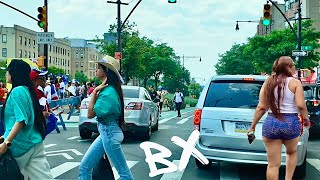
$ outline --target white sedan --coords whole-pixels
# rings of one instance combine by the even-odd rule
[[[126,86],[124,85],[122,86],[124,98],[124,105],[125,127],[124,134],[132,133],[136,135],[135,137],[137,137],[143,140],[149,140],[151,136],[152,130],[158,130],[159,123],[159,109],[156,103],[153,102],[148,92],[145,88],[136,86]],[[87,116],[88,111],[88,107],[91,96],[90,97],[83,99],[81,103],[79,121],[79,130],[81,138],[85,139],[90,138],[93,132],[98,133],[97,124],[96,118],[89,119]]]

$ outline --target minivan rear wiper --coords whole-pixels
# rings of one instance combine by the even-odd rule
[[[223,100],[232,100],[232,98],[219,98],[221,99],[217,99],[212,102],[216,102],[215,103],[213,107],[216,107],[217,103]]]

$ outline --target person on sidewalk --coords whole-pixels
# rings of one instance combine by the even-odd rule
[[[38,179],[53,179],[53,178],[50,172],[50,166],[44,154],[44,144],[46,121],[44,117],[32,82],[30,78],[31,67],[27,63],[21,60],[13,59],[7,69],[6,78],[7,82],[12,84],[12,89],[1,111],[1,116],[4,121],[5,127],[5,135],[0,137],[4,142],[0,146],[0,154],[4,154],[9,148],[23,175],[31,180]]]
[[[180,112],[182,104],[184,100],[184,96],[182,92],[181,93],[179,88],[176,88],[176,92],[175,92],[173,100],[176,106],[176,109],[178,113],[178,117],[181,117],[181,112]]]
[[[81,162],[80,167],[79,180],[92,180],[92,170],[97,166],[99,161],[105,153],[114,166],[118,173],[121,180],[133,180],[133,176],[128,166],[123,152],[121,146],[124,136],[122,130],[124,123],[124,104],[122,88],[121,89],[122,78],[118,71],[120,68],[119,62],[110,56],[105,56],[102,60],[98,62],[98,68],[96,71],[96,75],[102,82],[102,84],[98,86],[93,90],[91,99],[89,103],[88,112],[88,118],[92,118],[97,117],[98,125],[98,130],[100,134],[91,145],[85,154]]]

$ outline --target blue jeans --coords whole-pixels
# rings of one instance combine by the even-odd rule
[[[122,131],[116,122],[117,121],[111,121],[105,124],[98,123],[98,129],[100,134],[91,145],[85,154],[82,160],[80,165],[79,180],[92,180],[92,173],[93,169],[97,166],[99,161],[106,152],[108,158],[114,166],[117,171],[119,175],[121,180],[134,180],[133,176],[128,166],[127,165],[126,160],[121,147],[121,143],[123,140],[124,136]]]

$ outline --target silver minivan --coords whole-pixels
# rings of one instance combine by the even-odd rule
[[[256,126],[256,138],[250,146],[246,133],[250,126],[257,106],[259,101],[259,92],[264,82],[268,76],[252,75],[222,75],[220,76],[214,76],[205,86],[200,96],[194,115],[194,129],[200,130],[200,137],[196,147],[211,162],[207,165],[204,165],[196,159],[196,163],[199,168],[205,168],[209,166],[212,161],[224,161],[238,163],[267,164],[267,156],[264,144],[262,140],[262,124],[267,115],[266,113]],[[306,173],[306,163],[307,145],[309,134],[308,129],[304,129],[298,144],[298,159],[295,177],[304,177]],[[285,148],[283,145],[281,157],[281,165],[285,165],[286,161],[286,153]]]

